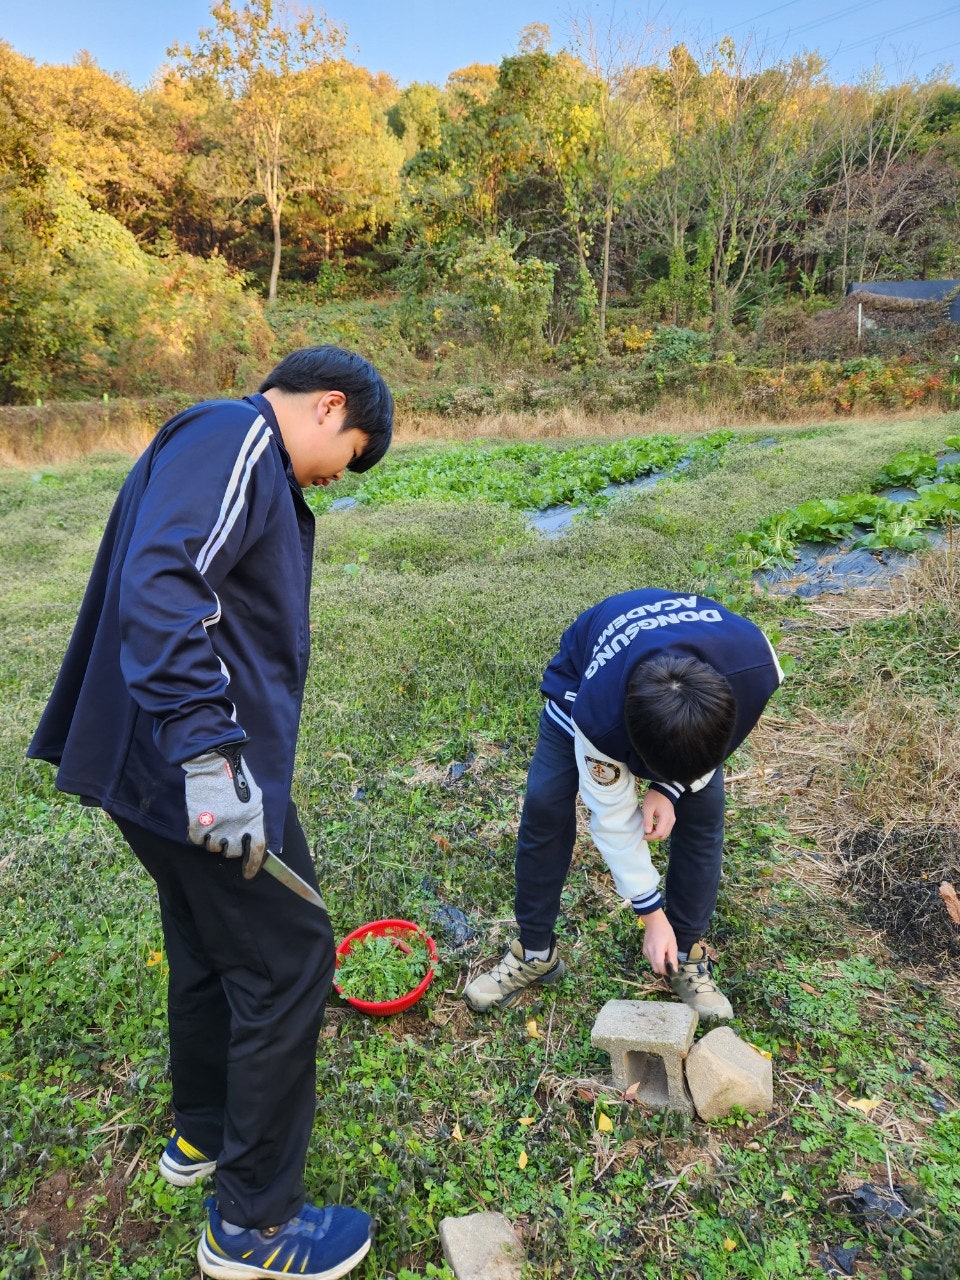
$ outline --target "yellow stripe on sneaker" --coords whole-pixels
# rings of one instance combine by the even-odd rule
[[[268,1257],[264,1259],[262,1266],[265,1268],[270,1267],[281,1251],[282,1245],[281,1245]]]
[[[209,1159],[205,1154],[187,1142],[181,1135],[177,1135],[176,1141],[176,1145],[179,1151],[189,1159],[196,1161],[205,1161]]]
[[[208,1245],[222,1257],[228,1257],[213,1235],[209,1221],[206,1227],[206,1237]]]

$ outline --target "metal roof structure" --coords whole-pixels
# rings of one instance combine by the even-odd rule
[[[953,293],[957,294],[951,299],[947,314],[949,319],[954,322],[960,324],[960,278],[951,280],[894,281],[875,281],[852,283],[847,286],[847,295],[859,293],[877,296],[927,302],[933,302],[946,298]]]

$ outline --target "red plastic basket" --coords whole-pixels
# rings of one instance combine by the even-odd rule
[[[427,946],[431,962],[427,973],[418,986],[395,1000],[383,1002],[367,1001],[345,994],[334,976],[334,988],[352,1006],[364,1012],[378,1016],[385,1016],[401,1012],[409,1008],[423,996],[434,977],[437,952],[434,940],[419,926],[409,921],[398,919],[385,919],[362,925],[347,935],[336,948],[336,962],[338,966],[340,957],[349,954],[354,943],[367,936],[389,936],[397,939],[397,945],[408,953],[411,949],[403,940],[406,935],[417,935]]]

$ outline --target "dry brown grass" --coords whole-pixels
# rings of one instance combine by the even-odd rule
[[[449,418],[398,409],[395,436],[398,445],[439,441],[460,442],[481,439],[512,441],[609,439],[654,434],[696,435],[722,428],[776,430],[778,436],[837,419],[835,405],[799,406],[786,421],[783,414],[764,414],[759,407],[716,398],[706,407],[679,400],[664,402],[654,410],[639,412],[624,410],[602,414],[586,414],[574,405],[548,412],[500,412],[475,418]],[[104,452],[138,457],[161,424],[189,403],[189,398],[169,396],[150,400],[131,400],[61,402],[32,406],[0,406],[0,467],[54,465]],[[886,414],[871,412],[846,416],[865,423],[929,417],[929,409],[900,410]]]
[[[0,466],[9,467],[64,463],[99,453],[118,453],[137,457],[163,422],[189,403],[182,397],[165,397],[154,400],[136,400],[61,402],[36,406],[0,406]]]
[[[724,428],[774,430],[781,435],[838,419],[835,406],[826,402],[817,406],[799,405],[786,421],[783,414],[764,414],[758,407],[717,398],[705,407],[678,400],[662,402],[657,408],[643,412],[619,410],[600,415],[586,414],[574,406],[548,412],[501,412],[473,418],[454,419],[440,416],[397,412],[396,441],[403,444],[432,441],[467,441],[479,439],[524,440],[612,438],[658,434],[696,435]],[[885,414],[872,410],[845,415],[844,421],[880,422],[930,417],[930,408],[901,409]]]
[[[789,725],[773,718],[761,720],[753,750],[776,781],[780,800],[789,814],[791,828],[827,847],[835,847],[838,833],[869,823],[891,828],[905,824],[957,823],[960,780],[960,708],[946,717],[934,699],[908,691],[890,665],[866,671],[852,645],[824,678],[844,680],[856,691],[842,718],[830,718],[802,705]],[[867,621],[910,614],[915,620],[915,638],[904,645],[898,657],[915,648],[917,661],[945,669],[960,658],[960,550],[949,544],[920,557],[913,568],[886,589],[857,589],[809,603],[809,618],[792,628],[781,648],[787,654],[807,634],[828,628],[845,631]],[[944,649],[926,640],[922,616],[927,605],[948,608],[952,624],[937,633],[956,636],[956,644]]]
[[[809,603],[808,616],[791,629],[781,651],[806,649],[816,633],[827,629],[851,633],[841,658],[821,676],[826,682],[846,681],[852,693],[842,714],[828,716],[803,702],[790,718],[765,716],[751,741],[756,762],[733,782],[737,795],[759,806],[774,806],[799,847],[813,848],[815,855],[795,859],[794,874],[815,897],[825,901],[853,894],[866,917],[900,956],[920,966],[937,956],[960,955],[960,929],[951,920],[939,892],[940,881],[960,881],[960,706],[944,711],[943,700],[911,691],[892,665],[860,663],[854,628],[865,622],[905,617],[913,622],[899,654],[946,674],[960,658],[960,553],[951,544],[920,557],[914,567],[885,590],[856,590]],[[927,609],[948,610],[935,629],[923,627]],[[960,1005],[960,981],[944,986],[944,996]],[[864,950],[876,950],[864,932]]]

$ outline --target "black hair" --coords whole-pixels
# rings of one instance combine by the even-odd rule
[[[728,680],[707,663],[689,655],[662,653],[640,663],[629,678],[624,710],[626,729],[632,745],[652,773],[660,779],[688,785],[722,763],[727,756],[735,727],[736,707],[733,691]]]
[[[344,393],[346,416],[342,430],[358,429],[368,437],[368,443],[361,456],[347,465],[352,472],[364,472],[376,464],[386,453],[392,438],[394,406],[393,398],[383,378],[370,362],[358,354],[333,345],[297,349],[287,355],[267,376],[259,387],[260,394],[274,388],[293,394],[336,390]]]

